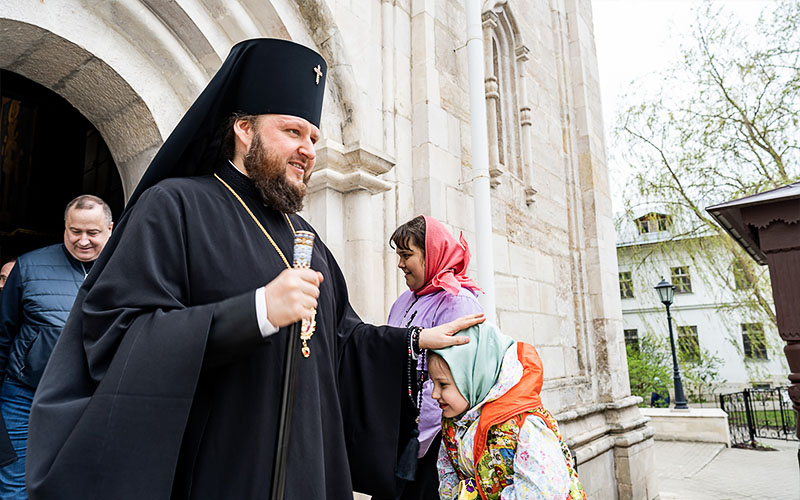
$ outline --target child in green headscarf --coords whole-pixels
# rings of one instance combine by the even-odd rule
[[[443,413],[442,428],[442,443],[438,461],[440,498],[450,500],[512,500],[521,499],[586,500],[586,495],[572,466],[571,454],[561,438],[556,420],[541,406],[542,362],[532,345],[515,341],[490,324],[485,323],[460,332],[470,338],[470,343],[434,351],[429,354],[428,364],[430,376],[434,383],[433,398],[438,401]]]

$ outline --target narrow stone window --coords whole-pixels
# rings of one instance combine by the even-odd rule
[[[531,185],[532,170],[531,151],[531,107],[528,102],[524,70],[525,63],[528,59],[529,49],[524,45],[514,17],[505,1],[489,2],[483,14],[483,25],[485,56],[485,95],[486,99],[489,157],[489,167],[492,187],[505,181],[504,174],[510,174],[512,178],[525,184],[526,204],[532,203],[535,192]]]

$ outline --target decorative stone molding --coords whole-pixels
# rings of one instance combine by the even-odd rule
[[[493,189],[502,183],[501,178],[506,171],[505,166],[498,162],[494,162],[496,163],[491,164],[489,169],[490,179],[490,185]]]
[[[494,188],[501,184],[501,176],[505,173],[505,168],[501,163],[499,157],[498,142],[499,138],[498,133],[498,115],[497,110],[499,105],[500,97],[497,76],[489,72],[485,79],[485,95],[487,110],[487,122],[489,161],[490,186]]]
[[[497,22],[495,17],[492,17],[484,13],[482,17],[482,28],[485,33],[496,28],[497,26]],[[489,40],[485,40],[485,42]]]
[[[520,108],[520,125],[523,127],[530,126],[532,125],[531,112],[531,108],[529,105],[525,105]]]
[[[598,403],[556,414],[556,418],[562,425],[571,422],[596,418],[602,418],[602,423],[591,428],[579,434],[568,436],[565,440],[569,447],[575,449],[579,463],[587,462],[614,447],[628,447],[654,437],[654,429],[647,425],[649,418],[642,415],[637,406],[642,398],[635,396],[629,396],[610,403]]]
[[[519,40],[519,44],[515,49],[516,59],[519,70],[519,79],[518,86],[520,107],[519,112],[521,135],[522,180],[526,186],[524,190],[526,206],[530,206],[535,200],[534,196],[537,192],[532,186],[533,171],[532,160],[532,113],[530,104],[528,100],[527,84],[525,78],[524,65],[529,59],[530,49]]]
[[[390,190],[393,185],[377,177],[390,171],[395,165],[394,160],[365,147],[361,147],[358,142],[346,149],[340,144],[328,139],[323,139],[321,147],[317,147],[317,159],[314,173],[309,183],[309,192],[313,193],[323,189],[330,189],[342,193],[347,193],[358,190],[365,190],[373,194]]]
[[[651,420],[642,414],[637,405],[643,400],[636,396],[628,396],[608,403],[596,403],[573,409],[556,415],[565,435],[565,442],[573,452],[579,470],[588,471],[586,486],[591,485],[592,480],[599,471],[604,471],[604,465],[611,459],[614,463],[614,476],[616,483],[613,488],[596,484],[592,485],[594,492],[605,498],[616,498],[623,500],[654,499],[658,497],[658,489],[653,479],[654,474],[653,447],[655,429],[647,423]]]
[[[485,97],[487,100],[492,99],[496,100],[500,98],[498,87],[497,78],[493,75],[488,75],[485,80]]]
[[[489,0],[483,3],[483,9],[482,9],[484,13],[491,11],[499,12],[502,8],[506,6],[508,0]]]
[[[536,189],[529,185],[524,189],[526,205],[530,206],[531,205],[536,201],[535,196],[538,192]]]
[[[485,45],[486,95],[488,140],[491,186],[496,187],[501,184],[501,176],[507,171],[515,178],[521,179],[524,186],[530,186],[531,168],[531,108],[527,100],[527,92],[525,87],[524,66],[529,57],[529,50],[524,44],[516,21],[506,0],[491,0],[483,4],[482,25]],[[526,199],[527,206],[532,203],[532,199]]]
[[[530,50],[525,44],[520,43],[515,49],[516,58],[519,63],[523,63],[529,60],[529,56]]]

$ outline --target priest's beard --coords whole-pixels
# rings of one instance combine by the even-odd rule
[[[296,213],[303,209],[303,199],[306,193],[306,184],[307,179],[303,178],[303,184],[298,186],[289,183],[286,178],[286,161],[281,160],[278,155],[264,146],[258,134],[255,134],[249,150],[243,159],[245,171],[258,190],[265,204],[283,213]]]

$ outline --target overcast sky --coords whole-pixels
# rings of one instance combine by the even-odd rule
[[[664,69],[678,58],[681,40],[690,37],[690,25],[693,20],[693,8],[702,3],[702,0],[592,0],[595,39],[597,49],[602,103],[608,149],[614,146],[609,139],[619,109],[624,109],[627,104],[620,99],[633,80],[638,79],[637,85],[646,84],[646,76]],[[746,21],[755,21],[763,7],[770,5],[773,0],[716,0]],[[621,209],[619,197],[627,175],[623,167],[612,164],[613,152],[609,151],[609,164],[615,212]]]

